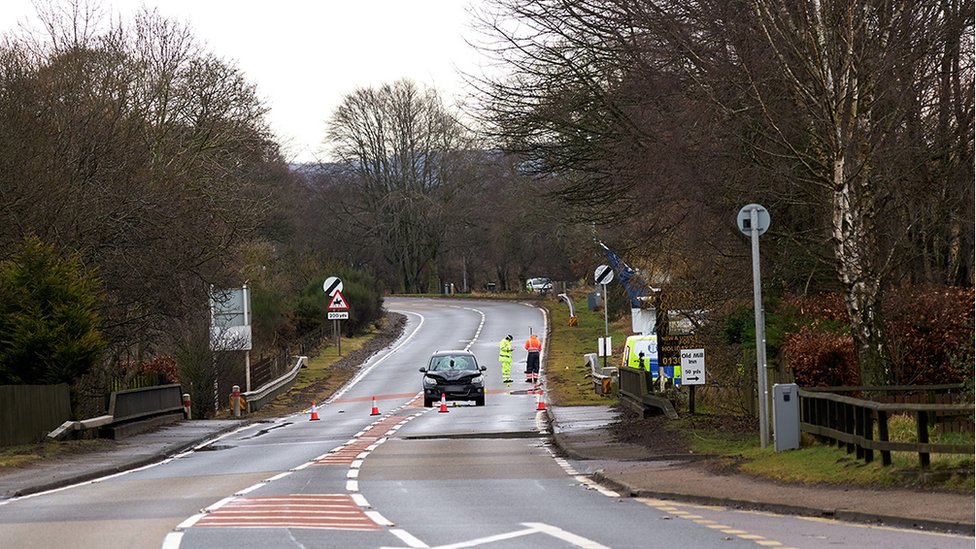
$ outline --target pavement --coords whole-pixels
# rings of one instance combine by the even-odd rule
[[[688,456],[656,455],[646,446],[614,442],[606,427],[618,419],[618,410],[608,406],[562,407],[550,405],[546,410],[554,443],[572,463],[576,470],[624,496],[652,498],[807,516],[834,518],[840,520],[974,535],[975,495],[898,489],[880,489],[792,485],[761,480],[742,474],[716,474],[708,471],[699,460]],[[191,420],[165,426],[153,431],[106,443],[98,450],[61,456],[19,468],[0,469],[0,501],[77,484],[155,463],[206,444],[220,436],[247,424],[237,420]]]

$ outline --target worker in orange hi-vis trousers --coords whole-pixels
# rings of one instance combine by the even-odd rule
[[[539,380],[540,360],[540,355],[542,347],[542,343],[534,333],[525,343],[525,348],[528,353],[526,367],[526,382],[538,384]]]

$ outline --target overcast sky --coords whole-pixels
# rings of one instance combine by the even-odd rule
[[[458,70],[477,73],[481,58],[463,39],[472,37],[471,18],[466,8],[483,0],[265,0],[258,2],[231,0],[101,0],[102,8],[126,19],[141,6],[157,7],[163,15],[188,23],[196,36],[220,57],[236,62],[270,107],[269,120],[289,161],[303,162],[327,158],[323,146],[325,123],[344,96],[358,88],[391,82],[404,77],[438,89],[449,106],[464,92]],[[35,10],[30,0],[0,0],[0,31],[5,34],[34,19]]]

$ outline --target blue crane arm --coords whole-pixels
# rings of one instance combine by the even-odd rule
[[[626,289],[632,308],[641,308],[641,297],[648,295],[648,287],[640,278],[636,270],[632,268],[607,246],[601,242],[598,243],[606,253],[610,265],[616,273],[618,279],[624,287]]]

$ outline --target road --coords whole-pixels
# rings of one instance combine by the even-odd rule
[[[393,298],[385,306],[408,317],[404,335],[395,345],[370,359],[350,385],[315,410],[318,422],[305,413],[243,428],[206,447],[160,464],[86,484],[21,499],[0,507],[0,537],[3,547],[151,547],[155,548],[346,547],[638,548],[747,547],[972,547],[972,538],[922,533],[621,497],[578,473],[579,465],[561,458],[548,441],[538,399],[523,382],[508,390],[502,385],[497,359],[498,340],[510,333],[516,337],[514,372],[520,373],[526,357],[520,346],[531,332],[544,334],[546,320],[540,308],[515,302]],[[419,371],[434,349],[470,349],[489,370],[486,406],[450,405],[445,412],[421,407]],[[379,415],[372,415],[374,398]]]

